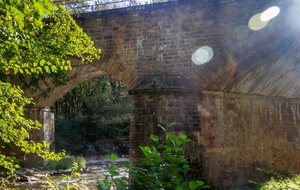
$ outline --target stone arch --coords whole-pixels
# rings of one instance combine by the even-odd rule
[[[285,21],[289,19],[289,14],[280,14],[274,23],[270,23],[267,27],[259,31],[252,31],[246,39],[240,40],[233,43],[210,61],[196,68],[190,76],[200,88],[210,91],[229,92],[258,95],[298,99],[300,95],[299,84],[300,73],[299,70],[299,55],[297,52],[300,48],[298,33],[294,31],[296,27]]]
[[[101,59],[99,60],[94,60],[92,63],[93,66],[105,72],[111,76],[124,83],[129,88],[131,88],[137,83],[138,79],[138,75],[135,69],[127,65],[121,61],[121,60],[114,56],[108,53],[104,52],[101,55]]]
[[[42,91],[32,94],[30,89],[24,89],[25,96],[34,98],[35,105],[26,108],[26,117],[32,119],[37,120],[42,123],[42,128],[38,131],[33,131],[30,135],[30,139],[37,141],[45,141],[51,144],[50,150],[54,151],[55,149],[54,143],[55,141],[54,133],[55,129],[54,124],[54,115],[49,108],[52,105],[60,98],[68,92],[80,84],[85,82],[93,78],[98,77],[102,75],[109,75],[118,80],[122,82],[130,88],[135,84],[138,78],[136,72],[132,68],[128,67],[120,61],[112,56],[111,55],[102,53],[100,60],[95,60],[90,64],[84,64],[76,59],[71,59],[72,70],[66,72],[69,78],[68,84],[55,87],[49,93],[47,98],[42,93]],[[31,166],[43,165],[44,163],[43,159],[33,154],[27,154],[25,160],[23,160],[23,165],[28,167]],[[39,81],[40,83],[40,88],[43,90],[47,90],[48,86],[47,87],[43,81]],[[20,152],[19,158],[25,158],[25,156]],[[46,79],[49,84],[51,84],[51,79]]]
[[[82,64],[79,60],[75,59],[71,59],[72,69],[66,72],[69,77],[68,85],[63,85],[55,87],[53,89],[46,98],[40,91],[32,95],[30,89],[25,89],[25,95],[29,97],[33,97],[36,107],[45,107],[50,106],[57,100],[69,91],[74,88],[80,84],[89,80],[96,77],[107,74],[116,79],[122,82],[129,88],[131,88],[137,82],[138,78],[135,70],[127,66],[119,60],[109,54],[103,53],[100,55],[102,59],[95,60],[90,64]],[[48,87],[40,80],[40,88],[44,90]]]

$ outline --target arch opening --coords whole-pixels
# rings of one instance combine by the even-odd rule
[[[73,155],[80,155],[90,159],[92,157],[99,157],[113,153],[121,155],[127,155],[129,147],[130,106],[130,101],[127,94],[128,88],[122,83],[106,75],[92,79],[79,85],[70,91],[54,103],[51,109],[55,114],[55,147],[56,151],[66,150],[67,153]]]

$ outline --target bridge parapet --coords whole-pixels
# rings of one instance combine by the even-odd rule
[[[54,3],[58,5],[62,5],[68,8],[76,14],[77,13],[89,13],[99,11],[112,10],[114,9],[134,7],[152,4],[171,2],[175,2],[179,0],[104,0],[100,1],[96,0],[85,0],[84,2],[80,3],[72,1],[65,2],[67,1],[63,0],[55,0]]]

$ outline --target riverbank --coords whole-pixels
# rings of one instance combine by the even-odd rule
[[[86,158],[86,169],[78,172],[81,174],[79,177],[75,176],[71,176],[71,178],[67,179],[62,179],[66,176],[70,176],[72,174],[68,171],[62,170],[48,171],[38,168],[29,168],[31,169],[25,168],[19,169],[16,173],[14,185],[13,184],[12,189],[25,190],[38,190],[49,189],[51,184],[53,186],[64,186],[74,183],[82,185],[80,189],[83,190],[97,190],[96,185],[97,181],[104,179],[104,175],[108,174],[108,170],[107,167],[110,161],[106,157],[102,156],[100,157],[90,157]],[[124,163],[128,163],[129,159],[125,157],[121,157],[115,160],[116,166],[118,166],[120,171],[120,176],[122,177],[124,176],[128,177],[127,169],[121,165]],[[46,181],[51,180],[50,185]],[[48,187],[42,187],[46,185]]]

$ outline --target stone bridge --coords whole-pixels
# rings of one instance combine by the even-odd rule
[[[186,133],[193,141],[186,149],[186,155],[191,163],[192,169],[190,176],[204,179],[210,184],[217,186],[242,184],[250,179],[254,180],[260,177],[254,170],[259,167],[285,172],[289,169],[300,173],[300,137],[300,53],[300,26],[298,21],[300,4],[296,1],[276,0],[271,1],[251,0],[178,0],[169,2],[123,8],[82,14],[76,18],[78,22],[94,41],[96,46],[102,49],[103,53],[100,60],[96,60],[89,66],[72,59],[73,70],[69,71],[70,81],[68,85],[56,87],[50,97],[46,98],[39,94],[34,95],[37,107],[43,108],[52,105],[55,101],[77,85],[100,75],[107,74],[125,83],[129,88],[129,92],[132,102],[132,110],[130,140],[130,159],[132,163],[137,163],[141,157],[138,145],[147,143],[150,133],[158,133],[157,124],[167,125],[176,122],[169,132],[176,134]],[[277,6],[281,9],[279,15],[269,21],[260,21],[259,14],[272,6]],[[52,125],[45,118],[52,115],[46,111],[40,119],[45,125],[39,136],[44,140]]]

